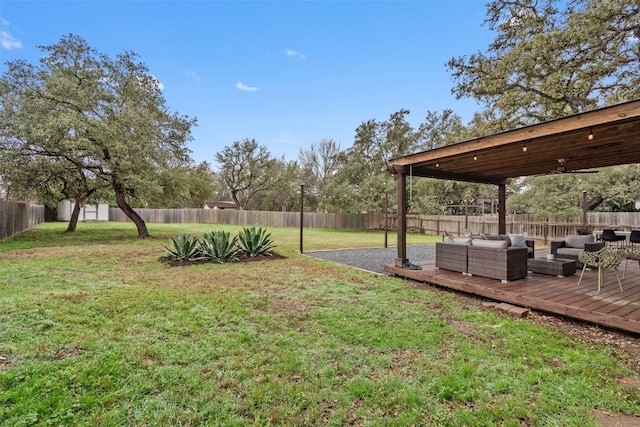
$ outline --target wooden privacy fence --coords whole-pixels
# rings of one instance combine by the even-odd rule
[[[135,209],[145,222],[154,223],[187,223],[220,224],[248,226],[281,227],[300,227],[300,212],[294,212],[205,209]],[[308,213],[304,212],[304,228],[356,229],[379,229],[383,227],[384,218],[382,213],[351,214],[345,213]],[[109,208],[109,220],[119,222],[131,221],[119,208]]]
[[[0,200],[0,242],[16,234],[34,227],[44,221],[45,217],[44,206],[27,203],[7,201]]]
[[[194,223],[239,225],[246,226],[299,227],[300,212],[228,210],[209,209],[135,209],[147,223]],[[446,233],[461,235],[467,232],[495,234],[498,229],[498,217],[495,213],[487,215],[454,216],[444,215],[407,215],[407,228],[411,232],[440,235]],[[44,205],[0,200],[0,241],[36,226],[45,220]],[[542,240],[562,239],[569,234],[575,234],[582,225],[582,221],[567,221],[551,219],[546,223],[535,221],[532,215],[508,215],[506,219],[508,233],[526,233],[531,238]],[[380,212],[355,214],[341,213],[304,213],[304,228],[359,229],[384,229],[384,214]],[[600,230],[604,228],[619,227],[627,230],[640,229],[640,212],[589,212],[586,217],[589,230]],[[109,221],[130,221],[119,208],[109,208]],[[391,214],[387,218],[389,230],[397,230],[397,217]]]
[[[456,235],[462,235],[470,232],[474,234],[496,234],[498,230],[498,214],[470,216],[460,215],[456,216],[432,215],[407,215],[407,226],[409,231],[421,233],[441,235],[445,233]],[[552,218],[547,222],[535,221],[532,215],[524,214],[522,215],[507,215],[506,220],[507,233],[515,233],[519,234],[526,233],[531,238],[539,240],[551,240],[562,239],[569,234],[576,234],[578,229],[583,228],[582,221],[559,220]],[[628,230],[640,228],[640,212],[617,212],[613,213],[599,212],[588,212],[587,217],[587,229],[592,230],[600,230],[607,228],[619,227]],[[389,229],[396,229],[396,217],[389,218]]]
[[[239,225],[246,226],[299,227],[300,212],[261,211],[204,209],[134,209],[148,223],[194,223]],[[410,232],[417,233],[441,235],[445,233],[460,235],[470,232],[474,234],[496,234],[498,230],[498,214],[493,214],[464,216],[438,215],[407,215],[407,227]],[[506,215],[507,233],[526,233],[531,238],[539,240],[563,239],[567,234],[577,234],[577,229],[582,228],[582,221],[568,221],[552,219],[545,223],[534,220],[533,215]],[[376,213],[348,214],[344,213],[304,213],[304,228],[356,229],[384,229],[384,214],[380,212]],[[623,212],[613,213],[589,212],[587,216],[588,227],[592,230],[600,230],[604,228],[619,227],[629,230],[640,227],[640,212]],[[130,221],[119,208],[109,208],[109,221]],[[387,219],[389,230],[397,230],[397,216],[390,214]]]

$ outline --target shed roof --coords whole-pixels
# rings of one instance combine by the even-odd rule
[[[572,171],[635,163],[640,163],[640,100],[628,102],[543,123],[413,154],[393,159],[388,162],[388,168],[391,173],[401,172],[408,175],[493,184],[505,184],[515,177],[556,173],[561,170]]]
[[[212,208],[225,209],[235,209],[237,208],[236,204],[232,201],[207,201],[204,203],[204,207]]]

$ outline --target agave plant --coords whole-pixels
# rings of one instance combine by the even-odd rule
[[[203,257],[214,260],[221,263],[225,260],[233,260],[238,259],[240,251],[237,244],[237,235],[230,239],[230,233],[222,230],[217,230],[204,234],[200,244],[200,250]]]
[[[271,237],[271,233],[267,233],[267,230],[262,228],[248,227],[244,227],[238,234],[238,241],[242,252],[248,256],[272,255],[272,250],[275,246]]]
[[[172,247],[165,247],[168,259],[175,261],[189,261],[201,259],[200,250],[200,243],[199,239],[188,234],[183,234],[171,239]]]

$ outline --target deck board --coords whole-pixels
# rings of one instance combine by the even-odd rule
[[[398,276],[426,283],[554,314],[568,317],[640,335],[640,263],[629,262],[625,278],[622,282],[624,292],[621,293],[614,273],[610,270],[605,270],[601,294],[597,293],[598,270],[586,270],[581,285],[577,286],[581,270],[577,270],[576,274],[561,278],[555,276],[532,273],[525,279],[503,283],[499,280],[467,275],[436,268],[434,261],[411,261],[421,266],[423,270],[408,270],[391,265],[385,266],[385,271]],[[618,269],[621,280],[624,269],[624,261]]]

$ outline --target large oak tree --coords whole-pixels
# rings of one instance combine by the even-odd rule
[[[76,167],[75,173],[110,184],[117,204],[136,226],[140,237],[148,236],[146,224],[131,206],[131,202],[163,190],[158,182],[159,172],[180,163],[190,163],[189,152],[185,144],[191,139],[190,131],[196,120],[168,111],[159,83],[133,52],[122,52],[112,58],[91,48],[81,37],[71,34],[61,38],[57,44],[40,47],[45,53],[37,66],[22,60],[7,62],[7,70],[0,79],[0,148],[17,156],[33,159],[40,158],[59,159]],[[70,175],[73,168],[66,168]]]
[[[472,97],[484,104],[498,120],[507,120],[504,127],[511,128],[553,119],[640,97],[640,2],[625,0],[495,0],[488,3],[485,23],[497,35],[486,51],[451,59],[448,64],[456,84],[452,91],[458,98]]]
[[[490,134],[578,113],[640,97],[640,2],[624,0],[494,0],[487,4],[486,24],[497,35],[486,51],[451,59],[447,64],[452,73],[455,85],[452,91],[458,98],[472,97],[485,107],[475,116],[471,127],[475,136]],[[530,211],[542,218],[549,216],[577,216],[581,210],[576,203],[583,190],[588,191],[590,208],[615,209],[627,209],[637,197],[635,182],[640,177],[639,168],[632,167],[619,170],[604,168],[600,173],[570,177],[530,177],[524,181],[527,192],[511,201],[512,211]]]

